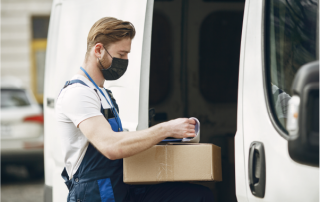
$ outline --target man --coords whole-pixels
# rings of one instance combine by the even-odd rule
[[[157,185],[141,186],[130,186],[123,183],[123,158],[128,157],[143,151],[151,147],[167,137],[182,138],[195,136],[195,121],[187,118],[181,118],[159,124],[146,130],[133,132],[123,132],[121,120],[118,114],[119,109],[110,91],[103,89],[104,80],[115,80],[119,78],[125,73],[128,63],[128,57],[131,47],[131,42],[135,35],[135,29],[131,23],[113,18],[106,17],[99,20],[92,26],[87,39],[87,52],[83,65],[75,76],[64,86],[57,100],[56,115],[62,141],[65,166],[62,175],[69,190],[68,201],[88,201],[92,202],[99,201],[198,201],[212,201],[213,197],[209,189],[198,185],[179,183],[166,183]]]

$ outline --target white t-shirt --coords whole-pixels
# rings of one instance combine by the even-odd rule
[[[56,103],[55,112],[57,123],[58,133],[62,143],[62,152],[66,169],[70,179],[73,177],[80,165],[86,152],[89,143],[87,138],[83,134],[78,127],[81,122],[91,117],[102,115],[101,110],[101,102],[104,109],[110,108],[110,106],[98,89],[96,93],[94,84],[85,77],[81,75],[75,75],[71,80],[79,79],[88,85],[88,87],[78,83],[70,85],[61,91]],[[100,88],[107,98],[110,104],[109,98],[104,88]]]

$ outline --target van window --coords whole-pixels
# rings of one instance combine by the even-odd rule
[[[287,105],[292,96],[291,87],[295,74],[301,66],[309,62],[317,60],[318,54],[317,29],[317,20],[318,4],[316,0],[271,0],[267,2],[266,23],[266,61],[267,85],[269,97],[270,107],[276,122],[287,134],[285,127],[287,115]]]

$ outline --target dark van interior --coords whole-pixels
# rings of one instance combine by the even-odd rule
[[[222,166],[223,182],[196,182],[209,187],[213,192],[217,201],[221,202],[226,201],[230,202],[236,201],[235,188],[234,136],[237,130],[237,102],[238,78],[242,24],[244,8],[244,0],[155,0],[154,5],[152,32],[149,107],[155,109],[155,116],[150,121],[149,126],[162,122],[181,117],[197,117],[201,124],[201,143],[212,143],[221,147],[222,155]]]

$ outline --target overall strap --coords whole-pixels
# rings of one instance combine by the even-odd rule
[[[67,86],[78,83],[88,87],[90,88],[86,83],[81,80],[77,79],[74,80],[68,81],[67,81],[64,86],[61,90],[60,92],[61,94],[61,91],[67,87]],[[100,110],[103,115],[104,115],[104,112],[102,104],[101,102],[101,109]],[[100,103],[101,101],[101,99],[96,89],[94,89],[98,96],[100,100]]]
[[[64,86],[63,89],[70,85],[77,83],[79,83],[88,87],[89,87],[86,83],[81,80],[77,79],[69,81],[67,81]]]
[[[74,80],[68,81],[67,81],[64,86],[61,90],[60,92],[68,86],[74,84],[78,83],[88,87],[90,88],[86,83],[81,80],[77,79]],[[110,100],[113,105],[117,111],[118,113],[119,111],[119,109],[117,104],[113,96],[111,91],[107,89],[105,89],[108,94],[110,98]],[[102,102],[101,104],[101,110],[100,108],[101,113],[105,116],[104,107],[103,109]],[[97,94],[100,100],[100,103],[101,101],[101,99],[97,91],[97,89],[94,89],[94,90]]]
[[[115,98],[113,96],[112,91],[105,88],[104,88],[109,96],[111,101],[111,102],[119,114],[119,108],[117,103],[116,102]]]
[[[63,89],[64,89],[68,86],[76,83],[79,83],[88,87],[90,87],[82,81],[78,79],[75,80],[67,81],[64,86],[61,90],[59,94],[60,95]]]

